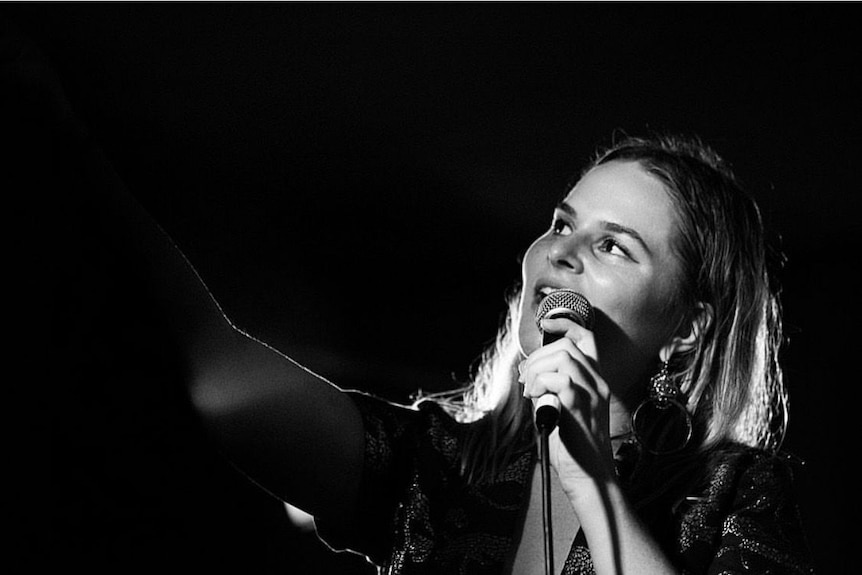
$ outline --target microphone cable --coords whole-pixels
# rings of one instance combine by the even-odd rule
[[[545,566],[545,575],[554,575],[553,538],[551,490],[550,478],[551,474],[549,456],[549,437],[558,424],[560,411],[560,401],[555,395],[545,394],[536,401],[535,422],[539,437],[540,464],[542,488],[542,508]],[[592,329],[594,313],[591,305],[585,297],[573,290],[561,289],[550,293],[540,302],[536,315],[536,322],[543,334],[543,346],[563,337],[556,334],[544,333],[540,325],[542,320],[548,318],[567,318],[588,329]]]

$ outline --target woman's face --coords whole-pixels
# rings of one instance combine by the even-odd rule
[[[600,370],[615,394],[621,395],[634,383],[649,377],[655,366],[660,348],[670,340],[683,314],[676,297],[681,265],[672,248],[677,219],[673,204],[662,183],[634,162],[613,161],[594,168],[584,176],[555,210],[551,229],[532,243],[523,260],[523,290],[520,308],[519,341],[523,353],[528,354],[541,346],[542,336],[535,322],[536,309],[543,296],[550,290],[566,288],[579,292],[590,301],[596,312],[594,332]]]

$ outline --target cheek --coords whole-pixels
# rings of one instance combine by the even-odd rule
[[[630,294],[628,298],[604,302],[607,306],[597,316],[595,335],[599,366],[613,392],[621,397],[626,395],[631,386],[646,380],[653,372],[661,347],[665,342],[663,330],[657,327],[664,322],[659,319],[658,306],[651,302],[639,300],[637,294]]]
[[[522,275],[525,286],[530,281],[535,274],[538,268],[538,264],[542,259],[547,250],[545,246],[546,235],[542,235],[533,242],[526,251],[523,257],[522,264]]]
[[[518,326],[518,342],[520,350],[524,355],[528,355],[540,347],[541,347],[541,336],[530,311],[524,308],[528,306],[521,306],[520,320]]]
[[[614,347],[623,346],[623,353],[632,353],[641,357],[653,357],[664,344],[669,340],[678,316],[677,308],[671,304],[670,296],[661,290],[657,292],[645,291],[628,293],[607,308],[613,310],[613,316],[608,318],[613,325],[612,332],[616,332],[616,337],[612,338]],[[618,354],[621,350],[615,350]]]
[[[541,346],[541,336],[535,322],[534,316],[535,312],[533,295],[532,291],[536,275],[539,269],[543,251],[541,247],[543,236],[536,240],[525,253],[522,262],[522,292],[519,306],[518,339],[520,348],[523,353],[528,354]]]

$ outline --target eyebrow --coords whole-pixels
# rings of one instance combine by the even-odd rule
[[[605,221],[600,222],[602,228],[607,231],[618,234],[623,234],[629,236],[634,240],[640,244],[647,253],[652,254],[652,252],[643,238],[637,231],[631,228],[615,222]],[[577,213],[575,209],[564,201],[557,203],[556,209],[563,212],[575,221],[577,218]]]

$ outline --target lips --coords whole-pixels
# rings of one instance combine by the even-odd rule
[[[552,285],[546,283],[540,282],[536,284],[533,293],[533,306],[534,310],[538,307],[539,303],[548,295],[553,292],[565,288],[561,286]]]
[[[559,290],[560,288],[548,286],[544,286],[536,290],[538,294],[539,294],[544,297],[555,291]]]
[[[563,289],[572,289],[568,287],[542,282],[537,282],[536,286],[534,290],[538,297],[544,297],[556,291]]]

